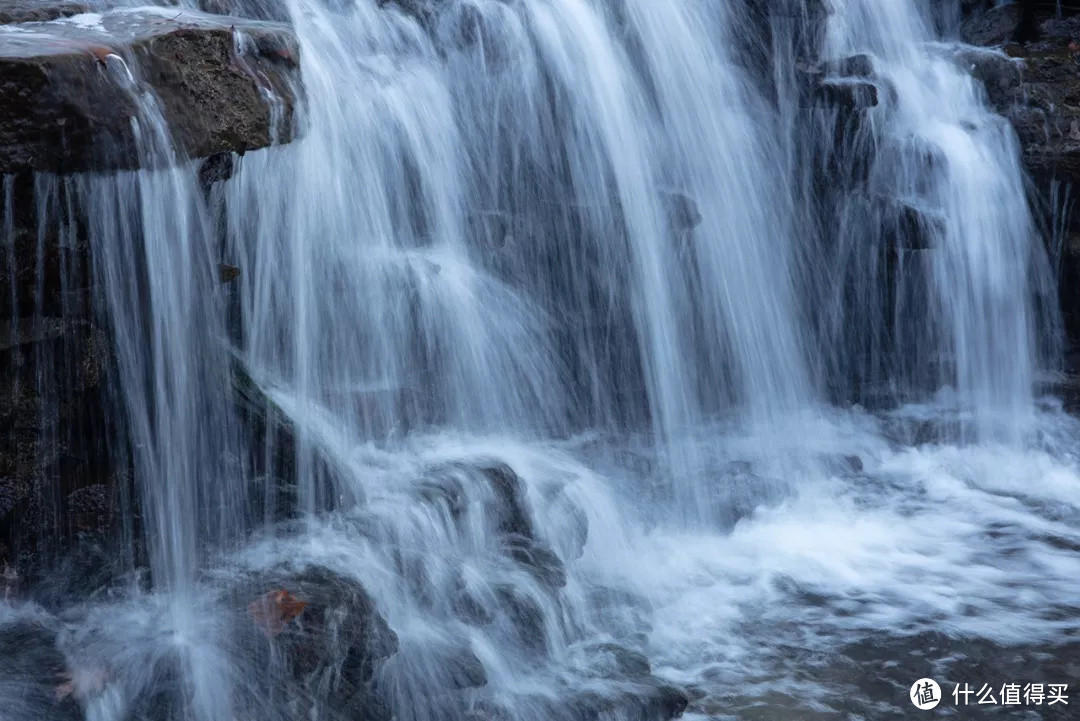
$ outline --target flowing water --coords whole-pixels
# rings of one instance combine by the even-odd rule
[[[130,537],[113,579],[59,602],[31,598],[0,605],[0,623],[54,630],[80,711],[88,720],[421,719],[667,718],[675,685],[688,693],[687,717],[765,719],[908,718],[908,686],[926,675],[943,683],[1069,682],[1080,624],[1076,599],[1080,569],[1080,423],[1039,389],[1061,354],[1050,264],[1028,204],[1016,140],[916,0],[854,0],[778,2],[771,16],[737,0],[446,0],[421,19],[392,5],[289,0],[286,10],[300,39],[306,100],[299,140],[240,158],[234,177],[203,192],[193,162],[176,162],[155,100],[119,57],[107,66],[139,101],[142,150],[156,170],[37,179],[41,215],[68,228],[84,208],[99,315],[113,339],[115,455],[131,459]],[[337,583],[316,651],[269,642],[251,620],[261,578],[318,595],[320,573]],[[396,638],[396,651],[376,668],[352,672],[341,619],[359,584]],[[57,703],[33,684],[30,653],[0,673],[0,719],[37,720]],[[805,102],[809,66],[831,86],[878,93],[872,108]],[[219,261],[241,268],[237,281],[218,284]],[[299,671],[320,653],[331,660],[309,675]],[[317,626],[314,604],[293,623]],[[370,618],[361,636],[386,638]]]

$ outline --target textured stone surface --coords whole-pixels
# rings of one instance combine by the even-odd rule
[[[58,18],[67,17],[89,12],[90,8],[88,3],[77,0],[0,0],[0,24],[18,23],[53,20]]]
[[[291,139],[292,119],[299,86],[298,47],[292,32],[284,25],[219,17],[188,11],[144,9],[77,15],[50,21],[0,26],[0,173],[32,170],[60,172],[137,167],[158,162],[159,158],[141,154],[134,141],[133,118],[146,126],[159,125],[163,118],[181,155],[200,158],[222,152],[243,152]]]

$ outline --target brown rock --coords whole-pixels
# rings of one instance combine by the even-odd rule
[[[204,157],[223,152],[243,152],[291,139],[292,118],[299,90],[298,44],[286,25],[218,17],[191,11],[141,9],[0,27],[0,172],[10,173],[28,170],[62,172],[139,167],[162,160],[139,153],[132,128],[133,117],[151,125],[163,118],[181,156]],[[147,107],[142,90],[150,90],[158,107]],[[265,95],[277,98],[279,107],[272,108]],[[282,137],[271,137],[275,127],[282,129]]]

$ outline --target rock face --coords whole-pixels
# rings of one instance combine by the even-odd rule
[[[990,45],[1004,43],[1014,38],[1020,27],[1022,19],[1022,7],[1018,4],[1014,3],[994,7],[978,12],[973,13],[966,21],[963,28],[963,37],[965,42],[976,45]]]
[[[9,694],[7,703],[14,699],[13,707],[5,708],[5,718],[20,719],[33,718],[34,714],[48,708],[49,718],[58,721],[79,721],[83,716],[78,704],[71,694],[56,691],[62,683],[67,666],[66,660],[58,645],[57,632],[40,620],[22,618],[7,620],[0,619],[0,653],[5,660],[0,670],[0,687],[19,690],[18,694]]]
[[[35,585],[38,574],[78,579],[118,564],[106,550],[117,534],[116,514],[131,482],[127,459],[109,457],[111,429],[105,379],[112,365],[110,342],[93,317],[88,237],[72,186],[58,176],[85,171],[125,169],[206,156],[199,177],[204,189],[230,176],[233,154],[292,140],[300,91],[299,51],[295,36],[286,25],[171,8],[120,9],[96,15],[82,0],[0,0],[0,231],[0,277],[9,280],[0,296],[0,483],[0,572],[7,568],[23,586]],[[79,559],[62,573],[49,573],[62,556]],[[58,601],[66,591],[61,583],[51,590]],[[135,126],[147,142],[137,144]]]
[[[985,84],[990,103],[1011,122],[1021,141],[1025,164],[1037,179],[1053,176],[1062,180],[1080,179],[1080,13],[1080,8],[1066,9],[1061,16],[1047,3],[1026,2],[975,13],[964,22],[963,35],[968,42],[993,48],[989,50],[959,50],[957,61]],[[993,18],[1010,18],[1010,29],[1000,28],[998,32],[982,32]],[[1021,21],[1032,26],[1028,31],[1021,27]]]
[[[1080,345],[1080,220],[1075,212],[1059,218],[1052,217],[1075,198],[1075,188],[1080,187],[1080,8],[1071,3],[1062,3],[1060,15],[1054,3],[1024,2],[1010,12],[1024,11],[1017,31],[1007,36],[1001,33],[983,36],[975,32],[986,16],[976,12],[968,19],[964,35],[975,40],[985,40],[996,47],[991,50],[973,49],[958,51],[958,61],[984,83],[989,101],[1013,125],[1021,145],[1023,162],[1041,196],[1038,206],[1043,212],[1042,223],[1049,228],[1063,228],[1064,238],[1053,238],[1052,252],[1059,255],[1060,302],[1071,346]]]
[[[49,21],[0,26],[0,172],[11,173],[29,170],[68,173],[88,170],[134,168],[154,161],[139,155],[131,120],[153,126],[164,120],[180,155],[203,157],[222,152],[243,152],[291,139],[299,85],[298,46],[289,28],[279,24],[223,18],[198,13],[145,9],[136,11],[118,10],[101,15],[81,14]]]
[[[34,573],[47,571],[48,559],[72,550],[84,541],[94,545],[115,525],[118,469],[108,453],[104,390],[111,354],[107,336],[95,323],[90,312],[89,279],[86,244],[74,226],[65,231],[57,224],[38,222],[36,192],[62,203],[67,197],[55,179],[34,181],[25,175],[3,179],[4,225],[0,233],[0,277],[8,279],[0,305],[0,488],[0,569],[7,565],[24,580],[32,583]],[[72,578],[83,572],[72,568]]]

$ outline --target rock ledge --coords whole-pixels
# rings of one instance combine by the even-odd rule
[[[180,156],[203,157],[223,152],[242,152],[293,139],[293,114],[300,92],[298,43],[287,25],[168,9],[147,8],[71,15],[46,21],[0,25],[0,172],[48,171],[61,173],[143,167],[168,157],[148,157],[136,141],[136,127],[165,123]]]

